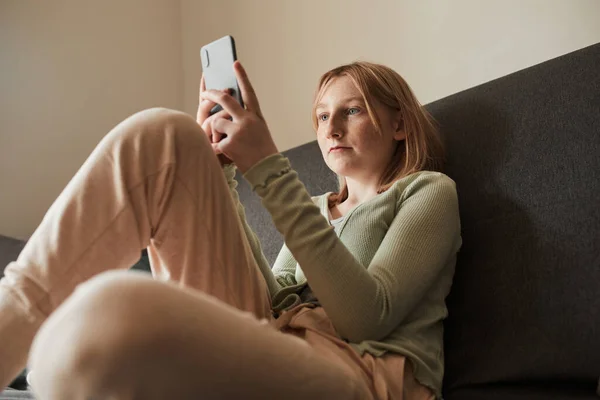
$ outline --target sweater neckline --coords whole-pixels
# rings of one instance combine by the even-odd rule
[[[336,225],[343,221],[344,219],[348,214],[348,213],[345,215],[335,219],[332,218],[331,210],[327,206],[328,219],[331,225],[335,226]]]
[[[379,193],[370,199],[353,207],[344,215],[340,218],[345,218],[351,215],[356,210],[374,201],[391,189],[391,186],[386,192]],[[324,207],[325,215],[330,215],[329,210],[330,210],[328,205],[329,203],[328,198],[334,192],[327,192],[322,195],[322,207]]]
[[[383,192],[378,194],[370,199],[352,208],[344,215],[339,219],[343,219],[340,225],[340,234],[350,217],[354,212],[362,207],[367,205],[372,202],[373,202],[381,196],[391,191],[403,178],[394,182],[391,187],[387,190]],[[323,194],[320,198],[321,203],[320,206],[322,214],[330,221],[330,213],[329,204],[328,200],[330,195],[334,193],[330,191]]]

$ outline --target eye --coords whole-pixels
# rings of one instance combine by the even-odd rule
[[[327,121],[329,117],[326,113],[322,113],[317,116],[318,121],[321,122]]]
[[[355,115],[359,113],[360,111],[360,109],[356,107],[351,107],[353,108],[349,108],[346,113],[348,114],[346,115]]]

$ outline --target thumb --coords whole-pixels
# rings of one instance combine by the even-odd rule
[[[221,149],[220,148],[220,142],[215,142],[217,143],[211,143],[212,149],[213,147],[214,154],[218,155],[223,153]]]
[[[223,150],[221,146],[222,141],[218,143],[212,143],[213,150],[215,155],[219,160],[221,163],[221,165],[233,164],[234,162]]]
[[[228,147],[230,143],[231,139],[228,135],[218,142],[214,143],[211,143],[211,144],[216,155],[222,154],[230,158],[230,156],[228,152]]]

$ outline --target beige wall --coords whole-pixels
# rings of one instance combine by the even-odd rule
[[[600,41],[599,0],[445,0],[203,0],[107,0],[100,2],[69,0],[38,1],[28,0],[0,0],[0,233],[23,238],[30,235],[54,199],[105,132],[128,115],[143,108],[159,105],[195,112],[200,71],[199,48],[207,42],[229,33],[236,38],[239,56],[248,69],[280,151],[314,140],[309,118],[313,90],[320,74],[342,63],[363,59],[389,64],[404,76],[424,103]]]
[[[22,238],[31,234],[52,202],[104,134],[125,117],[138,110],[159,105],[176,108],[183,107],[183,85],[181,47],[180,2],[170,0],[114,0],[92,1],[64,0],[41,1],[21,0],[0,0],[0,233]]]
[[[412,87],[421,101],[427,103],[445,96],[600,41],[600,0],[379,0],[221,0],[209,8],[201,1],[181,0],[184,30],[185,110],[192,113],[197,104],[197,86],[201,68],[197,49],[206,42],[231,33],[236,39],[239,57],[245,64],[253,82],[277,145],[283,150],[308,142],[314,138],[310,122],[311,99],[319,76],[327,70],[340,64],[362,59],[387,64],[402,74]]]

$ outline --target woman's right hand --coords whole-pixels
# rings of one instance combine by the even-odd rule
[[[215,145],[222,139],[222,135],[212,129],[212,122],[219,118],[230,118],[229,114],[223,110],[216,113],[211,116],[210,112],[217,104],[209,100],[203,99],[201,97],[202,92],[206,91],[204,76],[202,76],[200,84],[199,104],[197,114],[197,122],[202,128],[206,134],[210,143],[213,144],[213,149],[222,166],[233,163],[234,162],[225,155],[221,153]],[[229,90],[225,91],[229,93]]]

